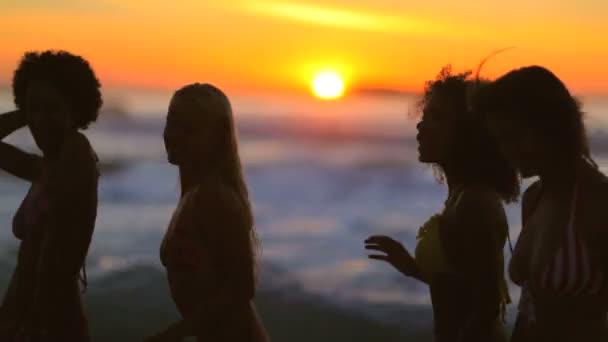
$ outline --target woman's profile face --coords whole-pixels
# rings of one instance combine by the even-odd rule
[[[51,154],[56,152],[60,149],[66,135],[77,128],[73,122],[72,109],[68,100],[58,89],[48,82],[38,81],[33,81],[28,87],[26,93],[25,115],[28,126],[37,145],[44,154]]]
[[[525,122],[514,119],[508,119],[515,117],[510,113],[496,113],[490,113],[488,121],[488,130],[499,144],[501,151],[512,166],[517,169],[524,178],[530,177],[538,175],[541,163],[546,157],[546,152],[541,143],[539,138],[534,135],[530,128]]]
[[[169,163],[181,166],[189,164],[194,165],[200,164],[208,154],[209,150],[213,147],[211,143],[213,132],[210,132],[209,125],[205,124],[205,114],[196,102],[184,96],[174,96],[169,107],[164,134],[164,138],[165,146]]]
[[[418,133],[416,138],[418,142],[419,161],[425,163],[441,163],[447,159],[453,139],[455,122],[449,107],[444,105],[440,98],[435,97],[428,102],[423,109],[423,114],[421,119],[417,126]]]

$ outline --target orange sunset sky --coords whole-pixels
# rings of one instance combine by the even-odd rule
[[[583,93],[608,94],[608,0],[557,1],[553,0],[475,0],[459,1],[437,0],[218,0],[214,1],[202,0],[95,0],[79,1],[57,0],[0,0],[0,84],[8,84],[19,57],[24,51],[59,48],[83,55],[90,61],[105,86],[127,86],[169,89],[194,81],[208,81],[233,90],[291,92],[306,91],[315,72],[326,69],[337,70],[346,80],[348,88],[381,88],[414,91],[420,90],[425,79],[433,77],[444,63],[452,63],[456,69],[474,68],[483,57],[494,50],[511,46],[517,47],[492,59],[484,70],[484,75],[496,76],[518,66],[540,63],[554,70],[573,90]]]

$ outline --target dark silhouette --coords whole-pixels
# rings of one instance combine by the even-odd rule
[[[256,242],[252,211],[247,188],[243,177],[231,107],[228,98],[218,89],[212,85],[195,83],[176,91],[170,104],[164,136],[169,162],[179,167],[181,186],[181,197],[161,247],[161,261],[166,268],[172,296],[182,316],[181,320],[146,341],[179,341],[188,336],[196,336],[198,341],[268,341],[267,337],[252,300],[255,294],[255,256]]]
[[[96,120],[101,103],[100,85],[88,63],[80,57],[66,52],[47,51],[42,53],[26,52],[14,75],[13,84],[14,99],[18,110],[0,116],[0,137],[5,137],[16,130],[27,125],[43,157],[27,153],[5,143],[0,143],[0,168],[33,184],[14,217],[13,226],[14,235],[21,240],[16,267],[0,310],[0,341],[89,341],[89,335],[86,318],[81,303],[79,284],[79,272],[84,266],[96,219],[98,174],[96,156],[86,137],[78,132]]]
[[[499,152],[498,145],[491,140],[481,119],[469,110],[469,94],[481,85],[471,80],[469,72],[453,75],[449,66],[443,69],[436,80],[427,82],[424,95],[421,102],[422,118],[418,126],[419,160],[424,163],[433,163],[447,183],[448,195],[444,210],[427,221],[418,231],[418,243],[414,257],[398,242],[386,236],[372,236],[365,241],[367,249],[380,251],[386,254],[370,255],[369,258],[387,261],[403,274],[429,284],[433,308],[435,341],[506,341],[503,325],[505,305],[509,302],[508,291],[504,277],[503,249],[508,233],[508,225],[502,202],[514,201],[519,193],[519,180],[515,171]]]
[[[608,209],[608,181],[591,158],[582,114],[579,105],[559,78],[543,67],[532,66],[511,71],[493,82],[480,93],[477,103],[479,110],[487,114],[489,127],[500,143],[505,155],[524,177],[538,176],[539,180],[532,184],[524,193],[522,207],[522,231],[516,245],[509,269],[512,280],[523,288],[519,311],[512,338],[515,342],[534,341],[608,341],[608,329],[606,325],[608,306]]]

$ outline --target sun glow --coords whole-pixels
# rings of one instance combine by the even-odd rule
[[[325,71],[316,75],[312,83],[312,90],[315,96],[322,99],[330,100],[339,98],[343,96],[345,88],[343,79],[338,73],[331,71]]]

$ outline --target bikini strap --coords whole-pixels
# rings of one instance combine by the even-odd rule
[[[88,286],[88,279],[86,269],[86,265],[83,264],[82,269],[81,267],[81,272],[79,272],[79,280],[82,286],[82,290],[81,293],[86,293]],[[86,263],[86,258],[85,261]]]

